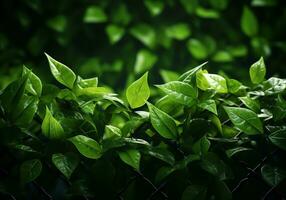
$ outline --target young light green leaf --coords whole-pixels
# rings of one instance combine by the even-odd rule
[[[261,83],[264,79],[266,74],[266,69],[263,57],[260,58],[260,59],[251,66],[249,71],[250,75],[250,76],[252,83],[257,84]]]
[[[263,178],[268,184],[272,186],[276,186],[283,181],[286,177],[286,171],[283,169],[277,167],[273,167],[269,165],[264,165],[261,169],[261,173]]]
[[[167,95],[173,100],[184,105],[191,106],[194,104],[198,96],[197,89],[192,87],[190,84],[178,81],[174,81],[161,85],[157,85],[157,87],[161,89]]]
[[[254,135],[263,133],[263,128],[262,123],[258,117],[257,114],[250,110],[245,108],[231,107],[224,107],[224,108],[233,124],[239,129],[245,133],[249,135]]]
[[[41,130],[42,128],[42,133],[47,137],[51,139],[59,139],[64,137],[65,135],[65,133],[60,123],[54,118],[52,114],[48,108],[49,107],[46,107],[46,111],[44,119],[42,123]]]
[[[187,47],[189,51],[193,57],[200,60],[205,59],[208,55],[208,50],[206,46],[199,40],[195,39],[190,39],[187,43]]]
[[[239,101],[240,99],[244,105],[250,109],[257,113],[260,112],[260,106],[259,102],[249,97],[245,96],[246,97],[239,97]]]
[[[97,159],[101,157],[102,153],[102,149],[101,147],[95,140],[83,135],[78,135],[68,139],[75,145],[75,146],[80,153],[84,156],[91,159]]]
[[[52,73],[55,79],[62,84],[67,87],[71,89],[73,88],[74,83],[76,79],[76,76],[74,72],[69,68],[65,65],[57,61],[51,57],[47,54],[45,54],[49,62],[49,65]]]
[[[216,115],[218,115],[217,110],[217,108],[215,100],[211,99],[207,99],[209,100],[205,100],[199,103],[198,106],[203,109],[207,110],[215,114]]]
[[[163,11],[164,7],[164,2],[162,1],[146,0],[144,0],[144,3],[147,8],[152,15],[154,16],[158,15]]]
[[[149,108],[151,123],[155,130],[163,137],[169,139],[177,139],[177,135],[178,135],[176,124],[173,118],[166,113],[157,108],[153,105],[152,104],[147,102],[148,108]]]
[[[269,137],[270,140],[273,144],[286,151],[286,129],[280,129],[282,130],[278,130],[270,134]]]
[[[42,164],[40,160],[38,159],[34,159],[26,161],[20,166],[20,174],[21,180],[23,183],[27,183],[32,181],[36,179],[41,173],[42,169]]]
[[[91,6],[86,9],[83,21],[86,23],[101,23],[107,21],[107,16],[102,8],[97,6]]]
[[[219,75],[215,74],[210,74],[205,70],[200,70],[196,75],[196,77],[197,87],[204,91],[209,90],[214,90],[218,93],[227,93],[228,91],[227,85],[226,83],[226,79]]]
[[[189,37],[191,33],[190,29],[188,25],[189,24],[182,23],[178,23],[176,24],[171,26],[167,28],[166,33],[168,37],[173,38],[177,40],[183,40]]]
[[[110,43],[113,44],[117,43],[123,36],[125,32],[124,28],[121,27],[113,24],[106,26],[106,32],[109,38]]]
[[[106,125],[105,128],[105,132],[103,138],[104,140],[107,139],[120,138],[122,134],[120,129],[114,126],[110,125]]]
[[[156,44],[156,33],[154,29],[150,26],[146,24],[138,24],[131,28],[130,32],[132,36],[139,40],[141,42],[145,45],[151,48],[153,48]]]
[[[196,67],[189,70],[181,75],[178,80],[181,81],[188,83],[191,83],[192,80],[195,76],[198,71],[202,69],[202,67],[206,65],[209,62],[205,62],[200,65]]]
[[[52,161],[53,163],[60,172],[68,179],[69,179],[73,172],[76,168],[79,163],[79,159],[75,154],[71,153],[64,154],[60,153],[58,153],[52,155]]]
[[[27,81],[26,90],[30,93],[37,96],[41,96],[42,90],[42,85],[41,81],[31,70],[24,66],[23,67],[22,76],[24,76],[28,74],[29,74],[29,77]]]
[[[128,149],[130,150],[122,151],[118,152],[118,154],[121,160],[125,163],[132,167],[138,171],[139,171],[140,165],[140,163],[141,155],[139,151],[134,149]]]
[[[134,70],[136,74],[139,74],[144,72],[152,68],[157,61],[158,59],[156,55],[151,52],[147,50],[142,49],[137,53],[136,58]]]
[[[176,72],[167,70],[160,70],[160,74],[165,83],[172,82],[170,81],[175,81],[179,79],[179,76]]]
[[[127,88],[126,93],[126,97],[132,109],[140,107],[144,105],[148,99],[150,95],[150,91],[148,83],[148,72],[146,72],[143,76],[134,82]]]
[[[251,37],[256,35],[258,31],[258,23],[256,17],[249,7],[245,6],[243,9],[243,11],[240,24],[241,24],[241,28],[242,30],[246,35]]]

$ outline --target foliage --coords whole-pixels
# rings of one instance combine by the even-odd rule
[[[185,67],[194,66],[205,60],[212,62],[210,71],[215,72],[222,70],[236,78],[241,77],[247,77],[247,65],[262,56],[267,60],[271,60],[271,67],[268,72],[270,75],[278,73],[282,76],[286,74],[284,66],[286,47],[285,38],[286,14],[283,0],[162,0],[143,0],[139,1],[125,0],[99,0],[95,1],[85,0],[52,0],[48,1],[42,0],[3,0],[0,4],[1,21],[0,44],[0,71],[1,75],[0,88],[4,88],[15,76],[23,63],[31,67],[46,80],[50,80],[51,76],[45,76],[46,70],[43,63],[42,52],[48,52],[57,58],[61,58],[73,69],[77,68],[78,74],[82,76],[100,76],[101,82],[119,90],[123,89],[133,81],[135,77],[140,76],[146,71],[151,70],[149,76],[154,83],[161,81],[159,75],[164,69],[179,72],[186,71]]]
[[[254,199],[265,198],[280,199],[285,193],[285,181],[286,173],[285,152],[286,148],[285,115],[286,103],[285,99],[286,80],[273,77],[265,80],[266,67],[262,58],[251,67],[249,77],[253,82],[247,85],[221,74],[211,74],[204,70],[206,63],[191,69],[182,75],[165,83],[154,86],[149,83],[147,72],[137,80],[130,84],[122,98],[108,88],[98,85],[97,77],[88,79],[82,78],[65,65],[47,55],[52,75],[57,81],[57,85],[47,84],[28,68],[23,67],[23,72],[19,78],[11,83],[0,94],[1,172],[0,191],[4,199],[8,198],[25,199],[78,199],[82,198],[89,199],[171,199]],[[100,17],[90,16],[85,18],[89,23],[105,20],[105,15],[96,7],[88,12],[100,13]],[[155,14],[160,11],[154,10]]]

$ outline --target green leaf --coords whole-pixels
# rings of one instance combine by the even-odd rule
[[[87,8],[85,12],[83,21],[86,23],[99,23],[106,22],[107,20],[107,16],[102,8],[97,6],[91,6]]]
[[[47,137],[51,139],[59,139],[64,137],[65,135],[65,133],[61,125],[53,116],[48,108],[49,107],[46,107],[46,111],[44,119],[42,123],[41,130],[42,128],[42,133]]]
[[[67,26],[67,17],[66,17],[62,15],[59,15],[55,17],[48,20],[47,22],[47,26],[56,31],[62,33],[60,32],[64,32]]]
[[[280,129],[282,130],[278,130],[270,134],[269,137],[270,140],[273,144],[286,151],[286,129]]]
[[[182,195],[182,196],[181,200],[205,200],[206,198],[207,192],[207,188],[205,186],[197,185],[191,185],[187,187],[184,191]]]
[[[75,146],[80,153],[84,156],[91,159],[97,159],[101,157],[102,153],[102,149],[100,145],[93,139],[90,138],[83,135],[78,135],[68,139],[71,141]]]
[[[161,89],[167,95],[173,100],[184,105],[191,106],[194,104],[198,96],[197,89],[194,88],[189,84],[183,82],[177,81],[173,81],[162,85],[157,85],[157,87]]]
[[[286,81],[285,79],[275,78],[277,77],[273,77],[264,82],[264,86],[265,94],[268,95],[273,95],[281,93],[285,91],[286,87]]]
[[[164,148],[156,147],[149,147],[148,149],[144,151],[147,154],[154,157],[159,159],[171,165],[174,165],[175,164],[175,160],[174,156],[171,152]]]
[[[206,58],[208,55],[208,50],[206,46],[199,40],[195,39],[190,39],[187,43],[187,47],[192,56],[196,59],[203,60],[201,59],[206,59]]]
[[[217,108],[215,100],[211,99],[207,99],[209,100],[205,100],[199,103],[198,106],[203,109],[206,110],[207,110],[217,115],[218,115],[217,110]]]
[[[126,93],[126,97],[132,109],[140,107],[144,105],[148,99],[150,95],[150,91],[148,83],[148,72],[146,72],[143,76],[134,82],[127,88]]]
[[[153,105],[147,102],[148,108],[149,108],[151,123],[155,130],[163,137],[169,139],[177,139],[177,135],[178,135],[176,124],[174,119],[166,113],[157,108]]]
[[[10,114],[12,115],[11,117],[13,121],[14,121],[16,125],[24,126],[29,125],[32,121],[36,112],[37,112],[39,99],[37,98],[39,97],[24,95],[20,100],[18,104],[15,106],[14,111]]]
[[[144,0],[144,3],[147,8],[152,15],[152,16],[156,16],[160,14],[163,11],[164,7],[164,1],[158,0]]]
[[[261,173],[263,178],[268,184],[272,186],[276,186],[283,181],[286,177],[286,171],[283,169],[277,167],[273,167],[269,165],[264,165],[261,169]]]
[[[178,40],[183,40],[189,37],[191,33],[190,29],[188,25],[189,24],[183,23],[178,23],[176,24],[171,26],[166,29],[166,33],[168,37]]]
[[[205,137],[203,137],[196,142],[193,146],[192,149],[196,155],[197,154],[202,155],[207,153],[209,150],[211,144],[209,140],[204,136]]]
[[[141,42],[145,45],[151,48],[153,48],[155,46],[156,42],[156,34],[154,29],[150,26],[146,24],[138,24],[131,28],[130,32],[132,36],[139,40]]]
[[[41,174],[42,168],[42,164],[40,160],[38,159],[33,159],[31,160],[25,161],[25,162],[21,164],[20,169],[20,174],[21,180],[23,183],[27,183],[33,181]]]
[[[202,67],[206,65],[208,63],[206,62],[205,62],[200,65],[196,67],[189,70],[181,75],[178,80],[181,81],[191,84],[192,80],[195,76],[198,71],[202,69]]]
[[[41,96],[42,90],[42,85],[41,81],[31,70],[24,66],[23,67],[22,76],[24,76],[28,74],[29,74],[29,77],[27,81],[26,90],[30,93],[37,96]]]
[[[199,17],[203,18],[212,19],[216,19],[220,17],[219,11],[218,13],[216,10],[212,9],[208,9],[201,7],[197,7],[196,9],[196,13]]]
[[[215,74],[210,74],[205,70],[201,71],[199,71],[196,75],[196,79],[197,87],[204,91],[209,90],[214,90],[218,93],[228,93],[228,87],[227,89],[226,79],[219,75]]]
[[[250,109],[257,113],[260,112],[260,106],[259,102],[249,97],[245,96],[246,97],[239,97],[239,101],[240,99],[244,105]]]
[[[57,61],[51,57],[47,54],[45,54],[49,62],[49,65],[52,73],[55,79],[62,84],[67,87],[71,89],[73,88],[74,83],[76,79],[76,76],[72,70],[65,65]]]
[[[124,28],[121,27],[113,24],[106,26],[106,32],[109,38],[110,43],[113,44],[117,43],[123,36],[125,32]]]
[[[130,150],[122,151],[118,152],[118,154],[121,160],[125,163],[132,167],[138,171],[139,171],[140,165],[140,163],[141,155],[139,151],[134,149],[128,149]]]
[[[240,22],[242,31],[248,36],[250,37],[255,36],[258,32],[258,23],[256,17],[249,7],[245,6],[244,6],[242,15],[241,20]]]
[[[250,72],[249,70],[250,76],[252,83],[257,84],[261,83],[264,79],[266,74],[266,69],[263,57],[262,57],[250,67]]]
[[[11,113],[14,111],[14,107],[19,104],[19,103],[25,92],[25,89],[28,81],[29,75],[30,74],[26,74],[19,79],[13,82],[7,86],[1,95],[1,103],[4,109],[5,109],[7,113]]]
[[[142,49],[137,53],[136,58],[134,70],[136,74],[139,74],[144,72],[152,68],[157,61],[158,59],[158,57],[150,51]]]
[[[53,163],[60,172],[68,179],[70,178],[73,172],[76,168],[79,163],[79,159],[75,154],[71,153],[63,154],[62,153],[52,154],[52,161]]]
[[[179,75],[175,72],[167,70],[160,70],[160,74],[165,83],[166,83],[177,80],[179,79]]]
[[[224,107],[224,108],[233,124],[239,129],[245,133],[249,135],[254,135],[263,133],[263,127],[262,123],[258,117],[257,114],[250,110],[245,108],[231,107]]]
[[[230,149],[226,150],[226,155],[230,158],[236,154],[240,152],[252,150],[253,149],[242,147],[237,147]]]
[[[105,128],[105,132],[103,138],[104,140],[107,139],[120,138],[122,134],[120,129],[114,126],[110,125],[106,125]]]

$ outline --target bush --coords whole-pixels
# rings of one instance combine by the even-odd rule
[[[97,77],[86,79],[75,74],[71,69],[47,55],[51,72],[58,84],[43,84],[40,78],[24,66],[21,76],[1,92],[1,110],[0,114],[1,140],[1,176],[0,189],[3,199],[125,199],[206,199],[281,199],[285,194],[286,165],[285,160],[286,140],[285,117],[286,104],[284,98],[286,86],[286,80],[274,77],[265,80],[266,69],[263,58],[254,63],[249,70],[251,82],[248,86],[239,81],[222,74],[212,74],[204,69],[206,63],[193,68],[176,78],[166,72],[167,82],[154,87],[148,85],[148,71],[126,88],[126,98],[116,95],[111,88],[99,86]]]

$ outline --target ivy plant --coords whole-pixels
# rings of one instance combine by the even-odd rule
[[[4,199],[161,199],[261,199],[282,199],[285,193],[286,163],[285,159],[286,141],[286,102],[285,98],[286,80],[277,77],[267,78],[263,57],[250,66],[248,85],[222,74],[212,74],[204,69],[206,63],[188,70],[180,76],[164,73],[167,82],[153,85],[148,78],[148,72],[138,78],[127,87],[124,95],[118,95],[114,90],[100,84],[97,77],[85,78],[79,76],[67,66],[47,55],[50,71],[58,84],[50,84],[45,82],[27,67],[23,67],[23,72],[0,93],[0,146],[1,150],[0,171],[0,192]],[[89,23],[98,23],[104,21],[106,17],[101,9],[93,6],[86,14],[85,21]],[[185,29],[183,25],[172,28],[169,34],[178,39],[186,36],[188,31],[179,36],[175,29]],[[133,34],[144,42],[149,42],[134,29]],[[255,28],[246,29],[248,34],[255,34]],[[249,9],[245,8],[245,17],[250,16]],[[155,15],[160,12],[159,8],[151,11]]]

